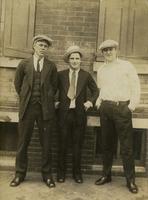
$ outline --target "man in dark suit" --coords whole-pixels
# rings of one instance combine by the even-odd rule
[[[83,55],[81,49],[77,46],[70,46],[67,50],[64,56],[65,62],[69,64],[69,69],[64,70],[59,72],[58,77],[59,101],[59,150],[58,167],[57,182],[65,182],[66,160],[66,154],[68,146],[68,140],[71,139],[72,143],[73,168],[73,177],[75,182],[79,183],[83,182],[81,171],[81,150],[84,137],[86,122],[86,112],[89,108],[93,106],[93,102],[94,103],[98,96],[98,90],[95,82],[90,74],[80,68],[81,60]],[[87,89],[89,89],[91,93],[90,97],[87,96]]]
[[[52,123],[55,117],[54,96],[56,92],[57,88],[57,70],[55,64],[47,59],[45,55],[46,55],[49,48],[52,44],[52,40],[48,37],[44,35],[38,35],[33,38],[33,44],[34,54],[31,58],[22,60],[19,64],[16,72],[15,79],[14,83],[16,91],[19,96],[19,138],[18,147],[16,157],[16,171],[14,179],[11,181],[10,186],[18,186],[24,179],[26,175],[28,159],[27,156],[27,151],[29,143],[31,139],[35,121],[37,125],[39,130],[39,137],[42,148],[42,174],[43,180],[47,185],[49,187],[56,187],[52,177],[51,167],[51,143],[50,145],[51,137],[51,133]]]

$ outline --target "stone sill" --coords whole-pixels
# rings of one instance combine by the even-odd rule
[[[14,123],[18,122],[18,112],[13,112],[15,111],[11,112],[13,111],[0,111],[0,116],[7,116],[11,119],[10,122],[16,122]],[[2,120],[0,117],[0,121],[3,122],[5,122],[3,118]]]
[[[141,118],[132,118],[133,124],[133,128],[142,129],[148,129],[148,118],[143,119]],[[94,127],[100,127],[100,120],[99,116],[88,116],[87,119],[87,126]]]
[[[0,159],[0,170],[13,170],[14,172],[15,168],[15,156],[12,157],[8,156],[2,156]],[[112,173],[114,174],[118,174],[118,173],[122,174],[124,173],[123,170],[123,166],[119,165],[113,165],[112,168]],[[141,166],[135,166],[136,175],[137,174],[141,175],[142,174],[146,174],[146,170],[145,167]],[[98,175],[98,172],[102,172],[102,165],[92,165],[90,166],[92,171],[90,172],[96,172]]]
[[[7,57],[0,57],[0,67],[9,68],[16,68],[17,67],[19,63],[22,59],[11,58]]]
[[[112,172],[123,172],[121,173],[125,172],[123,170],[123,166],[117,165],[118,166],[114,165],[112,167]],[[146,173],[146,171],[145,167],[141,166],[135,166],[135,169],[136,173]],[[92,165],[92,170],[95,171],[102,171],[102,165]]]
[[[133,128],[135,128],[148,129],[148,118],[135,118],[131,119],[133,120]],[[94,127],[94,126],[96,127],[100,127],[100,119],[98,115],[94,116],[88,114],[87,119],[87,126]],[[9,122],[18,122],[18,112],[6,111],[0,111],[0,115],[3,116],[10,116],[8,117],[12,120]],[[4,122],[4,120],[0,119],[1,122]]]

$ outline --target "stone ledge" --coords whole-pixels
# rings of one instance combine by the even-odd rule
[[[148,118],[135,118],[131,119],[133,120],[133,128],[135,128],[148,129]],[[100,120],[99,116],[94,116],[88,115],[87,118],[87,126],[93,127],[91,126],[99,127],[100,125]],[[10,116],[8,117],[12,120],[9,122],[13,122],[17,123],[18,121],[18,112],[2,111],[0,111],[0,115],[3,116]],[[4,122],[4,120],[2,119],[0,119],[1,122]]]
[[[16,68],[17,67],[19,63],[22,59],[11,58],[7,57],[0,57],[0,67],[11,68]]]
[[[112,174],[115,175],[123,175],[124,174],[123,167],[122,165],[113,165],[112,168]],[[143,166],[135,166],[136,177],[137,176],[141,176],[141,175],[145,176],[146,174],[146,168]],[[97,172],[102,172],[102,165],[92,165],[92,170],[94,173]]]
[[[148,129],[148,118],[143,119],[141,118],[134,118],[132,119],[133,123],[133,128],[146,129]],[[87,119],[87,126],[95,127],[99,127],[100,125],[100,120],[99,116],[88,116]]]

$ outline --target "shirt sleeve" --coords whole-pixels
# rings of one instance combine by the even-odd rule
[[[129,78],[130,90],[130,102],[129,107],[131,110],[135,110],[135,109],[138,105],[140,101],[140,83],[139,78],[137,74],[136,70],[132,64],[130,63],[129,62],[129,67],[128,74]]]
[[[101,100],[102,102],[101,97],[101,83],[100,76],[101,70],[103,66],[101,66],[97,71],[97,86],[100,92],[98,97],[96,101],[97,108],[98,107],[101,105]]]

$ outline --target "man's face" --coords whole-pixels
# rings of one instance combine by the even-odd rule
[[[46,55],[49,48],[49,45],[45,42],[47,41],[38,41],[34,43],[33,48],[35,52],[35,54],[41,58],[45,56]]]
[[[72,53],[69,57],[69,64],[71,69],[75,70],[80,68],[81,61],[81,57],[79,53]]]
[[[115,47],[106,47],[108,48],[104,48],[102,51],[102,53],[104,57],[107,62],[111,62],[115,60],[117,57],[117,51]]]

